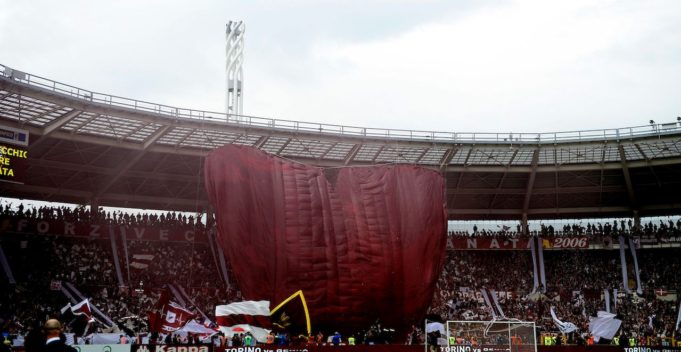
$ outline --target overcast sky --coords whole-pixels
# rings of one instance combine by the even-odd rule
[[[215,111],[225,111],[225,24],[230,20],[244,20],[246,25],[244,114],[255,116],[372,127],[444,131],[537,132],[620,127],[675,121],[681,110],[681,1],[520,0],[516,1],[357,0],[229,1],[108,1],[0,0],[0,64],[94,91],[170,105]]]

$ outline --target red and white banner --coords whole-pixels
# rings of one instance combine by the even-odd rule
[[[448,238],[446,247],[450,250],[530,250],[531,240],[527,237],[514,238],[498,237],[471,237],[453,236]],[[573,237],[564,237],[542,238],[542,247],[545,249],[580,249],[589,247],[589,241],[587,237],[571,236]]]
[[[47,220],[9,216],[0,216],[0,233],[5,234],[14,232],[21,233],[83,237],[108,239],[112,235],[122,237],[123,233],[128,240],[208,243],[207,233],[203,228],[191,226],[161,227],[149,227],[141,225],[113,225],[85,222],[72,222],[61,220]],[[515,238],[499,236],[491,237],[477,237],[449,236],[447,240],[447,249],[452,250],[530,250],[530,242],[528,237],[521,237]],[[578,249],[589,248],[590,242],[586,236],[559,236],[550,238],[543,238],[543,249]],[[140,262],[140,270],[148,263]],[[131,262],[131,266],[136,267],[135,263]]]
[[[219,326],[219,329],[227,336],[232,336],[236,333],[250,332],[258,342],[265,342],[269,331],[265,329],[271,327],[270,314],[270,301],[244,301],[229,304],[216,306],[216,322]]]
[[[206,231],[202,228],[188,225],[182,226],[155,227],[140,225],[111,225],[104,223],[78,222],[71,222],[63,220],[48,220],[8,216],[0,216],[0,233],[4,234],[13,232],[43,235],[53,235],[108,239],[112,235],[121,237],[124,233],[127,240],[189,242],[208,243]]]
[[[132,256],[132,260],[130,263],[130,267],[134,268],[135,269],[147,269],[154,258],[154,254],[135,254]]]
[[[447,243],[449,249],[462,250],[530,250],[530,242],[528,238],[515,238],[493,237],[449,237]]]

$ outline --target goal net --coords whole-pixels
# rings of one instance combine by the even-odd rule
[[[513,320],[508,321],[446,321],[446,344],[445,348],[439,348],[440,352],[537,352],[537,346],[536,331],[534,322],[528,322]]]

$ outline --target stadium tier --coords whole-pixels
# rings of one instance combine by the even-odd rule
[[[270,325],[292,333],[285,336],[288,344],[334,345],[337,341],[378,344],[396,342],[441,344],[440,350],[476,351],[473,341],[489,343],[493,350],[535,350],[535,345],[606,343],[631,346],[673,346],[679,337],[679,312],[681,221],[681,122],[602,130],[546,133],[478,133],[415,131],[346,126],[233,115],[173,107],[89,91],[0,65],[0,129],[18,145],[2,145],[3,158],[12,158],[12,168],[2,166],[0,193],[4,202],[0,228],[0,262],[2,269],[0,317],[3,330],[19,341],[48,317],[70,315],[94,319],[88,325],[68,324],[67,331],[97,333],[107,344],[113,333],[172,344],[170,334],[192,319],[198,326],[180,338],[195,340],[192,334],[248,316],[252,324],[264,310]],[[446,233],[446,220],[515,220],[518,227],[501,226]],[[586,224],[578,220],[560,229],[549,225],[530,231],[528,220],[618,218]],[[75,203],[83,206],[37,206],[17,200]],[[238,336],[213,343],[238,347],[248,343]],[[322,281],[325,287],[288,292],[292,287],[311,287]],[[278,307],[264,307],[254,299],[265,297]],[[133,209],[162,209],[164,214],[141,213]],[[280,308],[295,301],[299,314]],[[270,338],[252,331],[259,342]],[[485,321],[500,322],[493,330]],[[125,207],[128,212],[102,207]],[[444,326],[442,333],[429,322]],[[274,203],[286,205],[272,210]]]
[[[577,223],[570,226],[574,231],[551,233],[547,230],[534,236],[500,231],[496,228],[480,229],[478,233],[448,235],[447,256],[425,319],[484,321],[500,320],[501,316],[536,323],[538,344],[547,336],[557,336],[561,330],[550,315],[553,309],[560,321],[572,323],[583,333],[589,331],[589,317],[600,311],[614,311],[622,321],[620,335],[637,337],[637,344],[653,345],[672,342],[679,332],[675,329],[681,280],[678,274],[681,270],[681,217],[669,222],[646,223],[640,231],[626,226],[613,230],[610,222],[589,224],[589,230]],[[192,308],[202,319],[216,321],[214,304],[239,301],[242,297],[228,270],[220,263],[220,253],[202,221],[172,212],[160,215],[123,213],[119,211],[91,214],[86,208],[46,207],[38,208],[6,203],[1,216],[0,256],[6,265],[1,286],[0,313],[4,329],[14,335],[23,335],[46,316],[59,316],[61,307],[88,298],[91,305],[99,309],[95,331],[104,332],[124,328],[143,334],[149,331],[146,314],[167,290],[177,302]],[[359,341],[385,342],[393,336],[380,333],[380,321],[357,331],[345,331],[343,325],[321,331],[325,336],[339,329],[347,337],[353,335]],[[542,238],[541,276],[533,263],[537,251],[525,244],[538,237]],[[424,343],[426,338],[422,325],[415,324],[406,337],[410,343]],[[501,245],[497,248],[470,248],[460,243],[473,241],[480,243],[496,239]],[[634,239],[634,254],[619,249],[619,235]],[[585,239],[586,245],[553,247],[553,243],[570,238]],[[586,344],[586,338],[579,334],[566,334],[564,344]],[[629,275],[628,280],[623,278],[623,266]],[[107,319],[115,323],[108,328]]]
[[[203,188],[202,160],[211,150],[226,144],[252,146],[268,153],[312,165],[332,166],[404,163],[441,170],[446,180],[448,214],[450,219],[533,219],[605,216],[652,216],[678,213],[681,192],[681,127],[678,122],[602,130],[545,133],[476,133],[416,131],[334,125],[233,115],[174,107],[94,92],[0,65],[0,125],[30,131],[28,170],[24,185],[2,184],[0,190],[8,197],[86,204],[192,211],[208,208],[208,200]]]

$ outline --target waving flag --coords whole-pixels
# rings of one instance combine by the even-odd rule
[[[82,316],[86,318],[88,322],[94,322],[94,320],[88,299],[86,299],[81,302],[73,306],[71,306],[71,310],[75,316]]]
[[[603,338],[611,340],[614,336],[618,330],[621,325],[622,321],[618,319],[615,319],[615,314],[610,313],[602,311],[598,311],[597,317],[590,317],[589,329],[597,342],[601,338]]]
[[[161,317],[161,332],[170,332],[175,331],[181,328],[188,322],[196,316],[196,315],[185,308],[174,302],[170,302],[170,304],[166,306],[165,311]]]
[[[492,314],[495,318],[499,317],[501,318],[505,318],[505,315],[498,301],[496,291],[487,289],[483,287],[480,291],[484,300],[486,304],[490,309]]]
[[[268,333],[271,326],[269,301],[243,301],[229,304],[216,306],[216,322],[223,333],[227,336],[232,336],[236,333],[247,332],[251,332],[258,342],[265,342]]]
[[[270,311],[272,326],[273,330],[284,331],[294,335],[302,334],[309,335],[311,332],[311,325],[309,313],[306,301],[302,290],[299,290],[286,299]]]
[[[195,320],[191,320],[191,321],[184,325],[181,329],[177,330],[178,333],[190,333],[194,334],[199,335],[203,338],[209,337],[219,332],[215,329],[209,328]]]
[[[554,322],[561,332],[562,333],[569,333],[578,330],[577,326],[573,323],[569,322],[563,322],[558,319],[554,311],[554,307],[551,307],[550,310],[551,315]]]
[[[169,300],[169,296],[166,290],[162,294],[153,311],[148,312],[149,322],[149,326],[151,331],[167,333],[175,331],[183,327],[188,322],[196,317],[196,314],[176,303]]]
[[[89,299],[86,299],[73,306],[69,303],[61,309],[61,313],[60,320],[71,324],[74,333],[79,336],[83,336],[87,330],[89,324],[95,322],[92,313],[89,302]]]

